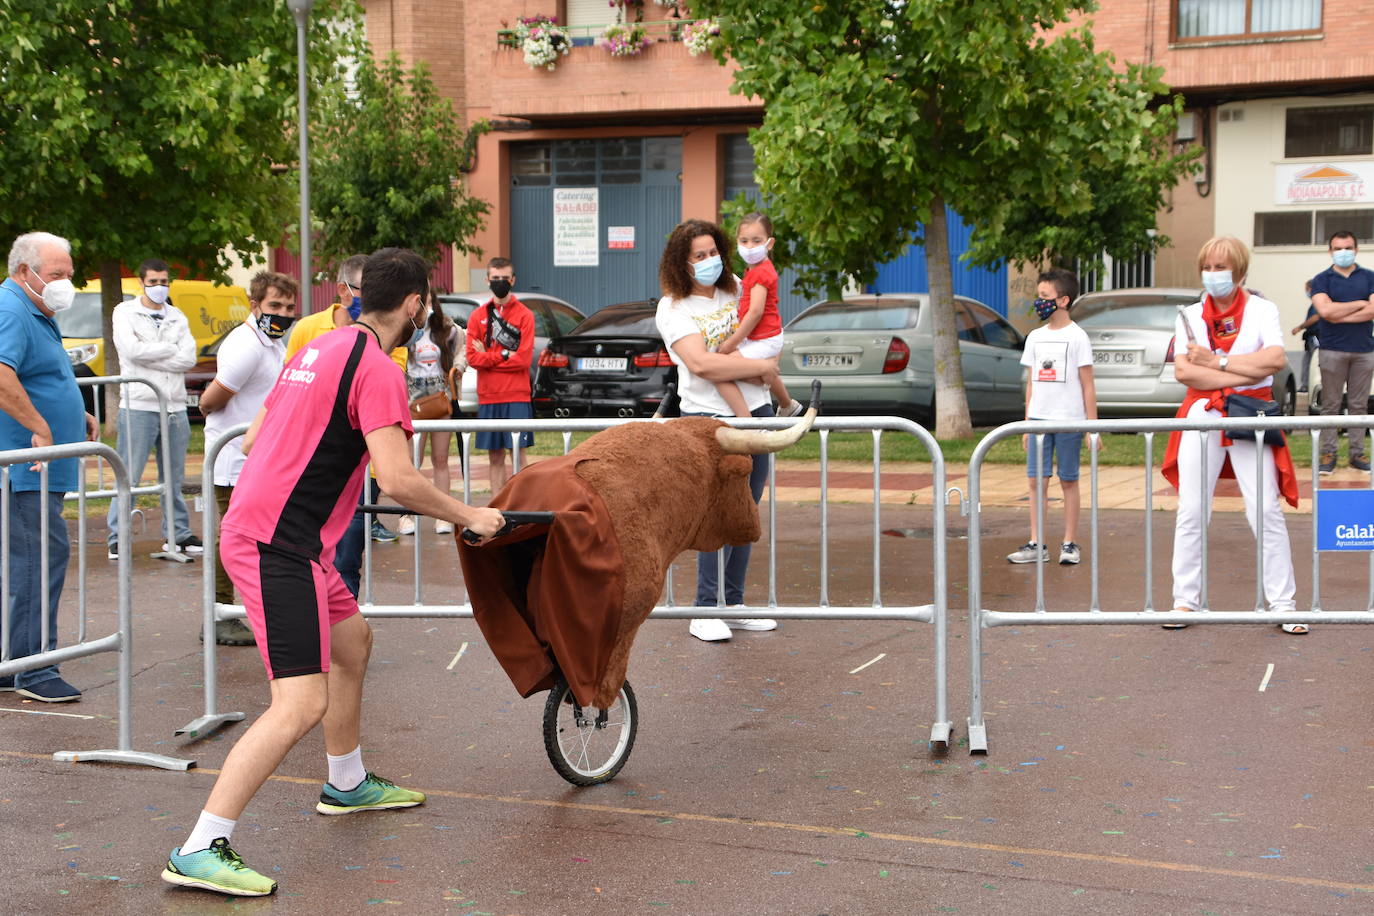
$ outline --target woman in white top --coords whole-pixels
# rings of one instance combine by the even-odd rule
[[[1186,612],[1201,608],[1202,543],[1210,513],[1210,501],[1219,476],[1234,477],[1239,485],[1252,531],[1257,531],[1257,517],[1263,521],[1263,589],[1270,611],[1293,611],[1296,591],[1289,540],[1279,496],[1297,506],[1297,481],[1286,443],[1277,446],[1226,436],[1219,430],[1202,434],[1178,431],[1171,433],[1162,474],[1179,490],[1173,558],[1173,609]],[[1204,244],[1198,257],[1205,294],[1200,303],[1189,306],[1176,322],[1175,378],[1189,387],[1177,417],[1194,419],[1226,417],[1226,397],[1235,393],[1270,401],[1272,377],[1285,363],[1284,341],[1276,304],[1243,289],[1250,257],[1244,242],[1232,237],[1215,237]],[[1264,461],[1263,492],[1256,492],[1256,457]],[[1288,633],[1307,633],[1306,624],[1284,624]],[[1205,448],[1207,477],[1202,474]],[[1165,624],[1166,628],[1180,628],[1185,624]]]
[[[450,386],[451,370],[458,369],[454,377],[460,377],[465,367],[461,348],[462,333],[443,311],[435,293],[431,289],[429,318],[419,339],[408,348],[407,371],[408,396],[412,400],[440,391],[452,398],[453,392]],[[442,492],[449,493],[451,484],[449,461],[450,432],[433,432],[424,435],[430,450],[434,485]],[[399,519],[398,530],[403,536],[415,532],[415,517],[406,514]],[[436,518],[435,531],[439,534],[453,533],[452,523]],[[419,455],[422,460],[426,443],[422,442]]]
[[[731,250],[723,231],[715,223],[693,219],[679,224],[669,236],[658,270],[664,295],[657,308],[656,324],[677,370],[681,414],[726,417],[734,415],[716,387],[717,381],[735,381],[754,418],[775,416],[767,389],[759,384],[761,377],[776,369],[776,360],[759,360],[715,353],[715,349],[734,332],[738,324],[739,282],[723,265],[723,254]],[[728,606],[743,604],[743,591],[751,544],[725,548],[724,604]],[[688,632],[706,641],[729,639],[731,626],[753,630],[773,630],[777,623],[771,619],[731,620],[705,618],[692,620]],[[696,606],[718,605],[717,553],[700,553],[698,559]],[[754,455],[750,484],[755,502],[760,498],[767,473],[766,455]]]

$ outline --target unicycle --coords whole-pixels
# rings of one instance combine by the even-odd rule
[[[568,782],[581,787],[600,785],[614,778],[624,765],[633,748],[638,724],[638,713],[635,695],[628,681],[623,684],[609,708],[584,707],[579,704],[564,675],[556,671],[544,708],[542,731],[546,753],[555,771]],[[502,537],[521,525],[552,524],[556,515],[552,512],[513,511],[502,509],[505,524],[492,538]],[[466,528],[461,535],[465,542],[475,546],[483,540]],[[550,661],[557,667],[557,660],[550,652]]]
[[[615,777],[627,760],[633,748],[638,724],[637,702],[631,686],[627,680],[608,709],[579,706],[563,676],[559,673],[547,699],[543,717],[544,745],[551,764],[559,775],[574,785],[586,787],[604,783]]]

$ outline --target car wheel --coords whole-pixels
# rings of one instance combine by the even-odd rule
[[[1292,416],[1296,415],[1297,409],[1297,392],[1295,386],[1290,377],[1288,384],[1286,385],[1283,397],[1280,403],[1281,414],[1287,416]]]

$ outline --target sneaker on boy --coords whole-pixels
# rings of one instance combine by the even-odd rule
[[[247,866],[239,855],[230,848],[227,840],[221,837],[212,841],[210,848],[184,855],[180,854],[180,847],[172,851],[161,877],[171,884],[240,896],[264,896],[272,894],[277,888],[277,882],[264,876]]]
[[[1017,550],[1007,555],[1007,560],[1014,564],[1025,564],[1034,563],[1040,560],[1048,562],[1049,558],[1048,546],[1044,545],[1039,545],[1034,542],[1028,542]]]
[[[316,810],[321,814],[338,815],[370,810],[380,810],[418,806],[427,799],[423,793],[402,788],[369,772],[364,780],[352,790],[343,791],[328,783],[324,784]]]
[[[1075,565],[1079,564],[1081,559],[1079,546],[1076,543],[1068,542],[1061,545],[1061,549],[1058,561],[1060,565]]]

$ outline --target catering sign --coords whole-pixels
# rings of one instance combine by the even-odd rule
[[[1374,162],[1361,161],[1317,164],[1281,164],[1275,166],[1275,199],[1277,204],[1307,205],[1325,203],[1350,203],[1374,201]]]

